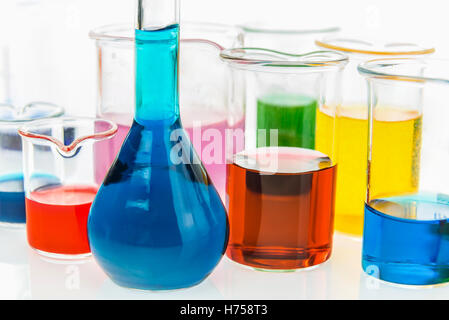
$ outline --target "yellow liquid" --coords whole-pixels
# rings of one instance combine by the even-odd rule
[[[351,107],[339,107],[336,112],[335,122],[330,112],[325,107],[317,112],[316,149],[333,157],[337,162],[337,184],[335,210],[335,227],[337,231],[361,237],[363,230],[364,204],[366,199],[368,143],[368,132],[367,107],[353,106]],[[370,198],[385,197],[416,192],[418,187],[419,163],[421,145],[422,117],[417,111],[404,111],[399,109],[384,107],[376,107],[373,125],[373,145],[371,167]],[[335,136],[335,144],[332,148],[332,137]]]

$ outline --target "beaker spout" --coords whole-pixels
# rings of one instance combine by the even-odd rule
[[[65,157],[71,157],[75,155],[82,144],[91,141],[99,141],[111,138],[116,134],[118,128],[116,124],[110,121],[101,119],[79,118],[60,118],[56,119],[37,121],[32,123],[19,129],[19,133],[23,138],[28,140],[37,145],[51,145],[55,146],[61,155]]]

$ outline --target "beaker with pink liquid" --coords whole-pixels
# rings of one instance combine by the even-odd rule
[[[229,90],[232,90],[231,71],[220,59],[219,53],[225,48],[238,47],[243,46],[243,36],[240,29],[225,25],[198,23],[185,23],[182,27],[179,80],[181,121],[214,184],[223,200],[225,196],[226,164],[226,134],[238,129],[244,129],[244,110],[232,108],[233,104],[228,102]],[[98,96],[97,117],[113,121],[118,125],[118,132],[112,143],[112,148],[103,150],[99,144],[95,151],[98,167],[96,171],[96,178],[98,182],[102,181],[115,158],[128,132],[133,120],[135,101],[134,68],[134,30],[131,26],[121,25],[111,25],[92,30],[89,36],[96,42],[98,62]],[[233,154],[238,150],[229,150]]]

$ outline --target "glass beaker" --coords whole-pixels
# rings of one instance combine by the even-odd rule
[[[315,41],[317,38],[332,37],[336,36],[340,30],[340,28],[333,26],[322,26],[324,25],[313,26],[309,25],[305,28],[298,28],[298,24],[291,25],[277,22],[275,25],[264,23],[250,23],[239,26],[243,30],[244,46],[247,47],[255,47],[281,51],[290,53],[311,51],[316,49]]]
[[[107,175],[92,206],[88,222],[89,238],[93,254],[99,264],[114,282],[125,287],[152,290],[167,290],[193,286],[204,280],[212,271],[223,256],[228,240],[228,225],[226,211],[217,192],[193,147],[180,121],[178,89],[179,0],[138,0],[138,18],[135,33],[136,105],[134,121],[116,160]]]
[[[19,127],[37,119],[55,118],[63,115],[64,109],[55,105],[44,103],[32,103],[19,110],[9,105],[0,105],[0,209],[0,225],[9,226],[22,226],[26,223],[25,202],[25,196],[23,184],[22,155],[22,141],[17,131]]]
[[[223,51],[221,56],[230,66],[234,74],[233,94],[230,98],[233,108],[245,110],[245,130],[231,130],[227,136],[228,163],[227,168],[227,204],[230,222],[230,239],[226,256],[234,261],[257,269],[278,270],[292,270],[314,266],[325,262],[330,256],[332,247],[335,183],[337,164],[334,155],[334,118],[317,117],[317,112],[324,108],[335,109],[339,104],[339,76],[348,58],[337,52],[325,51],[313,52],[302,55],[285,54],[264,49],[244,48]],[[316,123],[325,122],[318,127],[324,132],[319,132]]]
[[[364,61],[377,58],[388,57],[424,56],[432,53],[435,49],[402,42],[394,42],[388,43],[342,38],[331,38],[316,42],[320,47],[344,53],[349,56],[349,62],[343,74],[342,89],[342,105],[333,113],[323,108],[324,116],[330,115],[336,118],[336,155],[339,166],[339,171],[337,181],[337,189],[335,215],[335,230],[358,238],[362,236],[364,204],[366,189],[366,162],[368,134],[368,120],[367,91],[365,80],[357,73],[357,66]],[[395,127],[395,120],[388,123]]]
[[[41,254],[57,258],[72,259],[80,258],[90,255],[90,250],[87,235],[87,219],[91,204],[99,187],[94,178],[93,146],[98,143],[106,143],[117,131],[116,125],[110,121],[85,118],[61,118],[55,119],[36,121],[20,128],[18,133],[22,136],[23,144],[25,199],[26,203],[27,233],[29,245]]]
[[[449,172],[447,168],[449,161],[449,131],[446,126],[449,113],[447,106],[449,83],[449,60],[441,60],[409,58],[397,59],[372,60],[359,65],[359,72],[367,79],[369,103],[369,123],[368,190],[365,205],[365,219],[363,243],[363,268],[367,273],[386,281],[411,285],[430,285],[449,281]]]
[[[200,156],[212,180],[224,200],[225,189],[225,163],[224,156],[218,155],[219,161],[209,154],[207,147],[218,130],[223,138],[225,129],[242,126],[242,114],[237,114],[228,109],[228,92],[229,82],[228,71],[224,63],[220,60],[219,53],[223,47],[238,47],[242,45],[242,32],[237,28],[225,25],[202,23],[182,23],[183,30],[180,46],[180,100],[181,118],[183,125],[190,137],[195,149]],[[96,150],[95,155],[103,160],[97,164],[107,163],[111,165],[118,153],[133,121],[135,104],[134,61],[134,29],[126,25],[112,25],[94,29],[89,36],[96,41],[98,60],[99,89],[98,98],[97,117],[112,120],[118,124],[118,133],[114,140],[113,148],[109,150]],[[97,181],[102,182],[107,171],[98,169],[97,174]],[[220,140],[222,146],[221,155],[224,155],[224,141]],[[194,139],[194,132],[198,136]]]

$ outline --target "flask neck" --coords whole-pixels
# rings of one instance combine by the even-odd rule
[[[179,0],[138,0],[138,11],[135,35],[136,51],[136,107],[135,120],[143,126],[164,122],[171,124],[179,119],[178,67],[179,43]]]
[[[156,121],[166,121],[172,123],[179,118],[178,70],[179,25],[175,24],[162,29],[149,31],[145,30],[136,30],[136,121],[143,125],[149,122]]]

